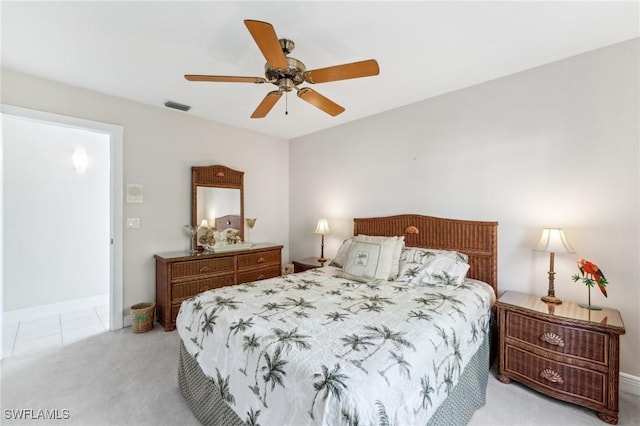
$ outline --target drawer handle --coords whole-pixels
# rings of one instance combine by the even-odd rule
[[[207,272],[210,270],[207,266],[203,266],[199,271],[200,273]]]
[[[265,261],[266,260],[262,257],[261,257],[257,259],[257,263],[264,263]]]
[[[552,369],[548,368],[544,368],[540,373],[540,377],[541,377],[554,383],[564,384],[564,381],[560,374]]]
[[[540,340],[547,343],[555,346],[564,347],[565,344],[561,336],[558,335],[554,333],[546,332],[540,336]]]
[[[258,276],[257,279],[260,280],[264,279],[266,277],[264,276],[266,275],[262,274]]]

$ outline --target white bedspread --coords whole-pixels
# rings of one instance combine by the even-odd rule
[[[339,268],[325,267],[282,277],[209,291],[184,301],[177,319],[177,329],[187,350],[197,361],[206,375],[216,383],[223,397],[240,418],[251,424],[278,425],[398,424],[402,425],[425,424],[456,383],[462,371],[489,331],[490,307],[495,296],[491,286],[475,280],[466,280],[462,286],[454,290],[392,282],[360,283],[339,277]]]

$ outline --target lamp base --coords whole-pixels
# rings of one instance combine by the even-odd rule
[[[319,263],[320,262],[323,263],[327,261],[327,259],[322,257],[321,257],[317,259]]]
[[[541,300],[547,303],[558,304],[562,304],[562,300],[559,298],[555,296],[552,296],[549,295],[541,297]]]

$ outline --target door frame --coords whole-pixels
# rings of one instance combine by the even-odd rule
[[[123,126],[94,121],[42,111],[3,104],[0,105],[2,114],[10,115],[61,126],[81,129],[109,135],[110,161],[110,234],[111,241],[110,248],[110,275],[109,279],[110,317],[110,329],[115,330],[123,328],[124,320],[123,297]]]

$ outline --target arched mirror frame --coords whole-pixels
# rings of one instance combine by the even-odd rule
[[[196,166],[192,167],[192,216],[191,223],[194,227],[198,227],[197,218],[198,207],[197,190],[199,186],[207,187],[237,189],[240,191],[240,220],[239,235],[244,242],[244,185],[243,187],[244,172],[236,170],[220,165],[212,165],[210,166]],[[194,247],[201,247],[197,240],[197,236],[194,236]]]

